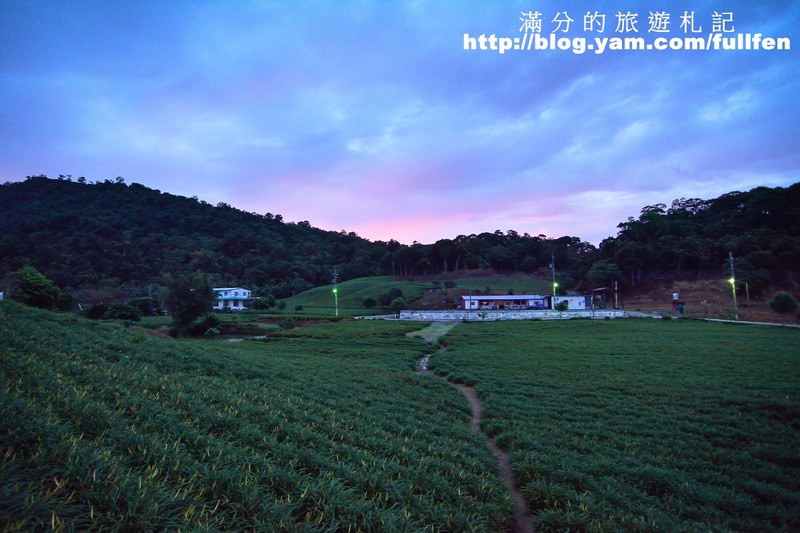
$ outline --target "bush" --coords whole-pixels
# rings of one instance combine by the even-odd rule
[[[368,309],[369,309],[377,305],[377,301],[374,298],[368,297],[363,300],[363,306]]]
[[[398,288],[391,288],[388,292],[380,294],[377,302],[383,307],[387,307],[391,305],[396,299],[404,297],[402,290]]]
[[[392,311],[396,313],[403,309],[406,305],[406,301],[403,297],[399,297],[395,299],[394,299],[388,308]]]
[[[784,314],[793,312],[798,309],[798,303],[794,297],[790,293],[783,291],[777,291],[768,304],[771,309],[781,314],[783,320],[785,321]]]
[[[219,330],[220,321],[213,315],[208,315],[200,321],[194,323],[191,327],[189,331],[191,335],[199,336],[207,334],[207,331],[211,329],[215,329]]]
[[[555,310],[560,312],[567,311],[569,308],[569,301],[565,300],[555,304]]]
[[[110,319],[129,320],[138,321],[140,317],[139,313],[136,308],[129,305],[121,304],[116,304],[109,307],[105,314],[105,319]]]
[[[278,326],[282,329],[292,329],[296,327],[295,325],[295,321],[291,318],[287,318],[282,320],[278,323]]]
[[[215,327],[214,327],[207,329],[204,334],[204,335],[209,336],[217,336],[221,333],[219,329]]]
[[[451,289],[456,287],[457,285],[458,284],[454,281],[445,281],[444,283],[444,287],[447,288]]]
[[[89,306],[83,313],[86,318],[93,319],[103,319],[106,317],[107,307],[103,303],[100,303]]]
[[[61,292],[51,279],[48,278],[31,266],[25,266],[13,274],[13,281],[16,286],[19,300],[26,305],[47,309],[54,309],[61,298]]]
[[[302,305],[296,305],[294,309],[296,310],[294,311],[303,311],[303,309],[304,309]]]
[[[252,302],[252,308],[259,310],[265,310],[270,309],[276,305],[276,300],[274,296],[270,294],[264,297],[255,298]]]
[[[282,310],[284,310],[286,307],[286,302],[283,300],[279,300],[276,305],[277,309]]]
[[[127,303],[128,306],[135,308],[138,312],[139,316],[155,316],[161,314],[161,308],[159,303],[156,299],[148,297],[139,297],[130,299]]]

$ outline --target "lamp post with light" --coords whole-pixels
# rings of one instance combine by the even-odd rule
[[[555,281],[554,280],[552,284],[553,288],[553,301],[552,308],[555,309],[556,302],[556,298],[557,288],[559,284]]]
[[[338,303],[338,287],[334,287],[332,290],[335,300],[335,316],[337,317],[339,316]]]
[[[735,320],[739,320],[737,300],[736,293],[735,279],[736,278],[732,277],[728,280],[731,285],[732,289],[734,309],[735,313]]]

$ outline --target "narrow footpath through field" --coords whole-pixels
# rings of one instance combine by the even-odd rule
[[[451,382],[441,377],[437,376],[451,386],[459,390],[466,398],[471,408],[471,430],[483,434],[483,435],[498,467],[501,479],[510,492],[515,506],[515,516],[511,531],[515,533],[524,533],[533,531],[529,508],[525,499],[516,487],[507,454],[497,443],[495,439],[490,437],[481,430],[481,419],[482,405],[479,396],[471,386]],[[436,343],[439,338],[451,330],[458,323],[436,323],[421,330],[409,333],[408,336],[421,338],[431,343]],[[428,373],[428,365],[431,357],[437,353],[445,352],[446,348],[442,347],[436,352],[425,356],[418,361],[415,368],[417,372]]]

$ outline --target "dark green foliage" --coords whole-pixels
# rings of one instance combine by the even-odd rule
[[[447,288],[455,288],[457,285],[458,284],[454,281],[450,280],[444,282],[444,287]]]
[[[556,303],[554,307],[556,311],[561,311],[559,312],[567,311],[569,308],[569,302],[566,300],[564,300],[557,303]]]
[[[137,309],[140,316],[153,316],[161,314],[161,309],[159,301],[154,298],[146,297],[131,298],[126,304]]]
[[[162,283],[162,273],[185,276],[197,270],[213,276],[213,284],[241,284],[280,297],[286,297],[328,282],[331,268],[338,266],[343,279],[378,273],[380,260],[385,252],[384,245],[359,238],[356,234],[325,231],[303,224],[285,223],[282,218],[244,212],[223,204],[213,206],[205,202],[161,192],[135,183],[129,185],[111,180],[90,184],[34,177],[25,181],[0,185],[0,277],[27,264],[37,267],[62,287],[91,288],[103,283],[114,287],[124,284],[142,286]]]
[[[622,276],[622,274],[618,266],[610,260],[602,259],[593,263],[587,275],[592,288],[613,286],[613,281],[619,281]]]
[[[373,298],[372,297],[368,297],[363,300],[363,306],[368,309],[370,309],[376,306],[377,305],[377,301]]]
[[[249,341],[233,344],[215,340],[161,340],[112,325],[26,308],[10,301],[0,303],[0,504],[0,531],[35,531],[53,528],[68,531],[333,531],[505,531],[510,527],[511,504],[483,438],[470,431],[467,408],[459,392],[431,376],[415,375],[409,368],[430,348],[421,341],[404,337],[417,325],[366,321],[304,327],[270,334],[268,342]]]
[[[105,319],[113,319],[130,320],[139,321],[140,315],[137,309],[129,305],[119,304],[114,304],[108,308],[105,314]]]
[[[211,330],[216,329],[218,335],[221,322],[215,315],[208,315],[197,321],[190,327],[189,333],[194,336],[206,335]]]
[[[12,274],[12,281],[14,288],[15,298],[27,305],[47,309],[55,309],[61,298],[61,292],[53,282],[33,267],[29,266],[25,266]]]
[[[400,288],[394,287],[387,292],[380,294],[378,298],[378,303],[383,307],[389,307],[396,299],[405,297],[404,296],[403,292]]]
[[[401,296],[394,299],[389,306],[389,310],[390,310],[396,313],[400,311],[406,307],[406,303],[405,299]]]
[[[794,312],[798,309],[798,303],[794,297],[790,293],[782,291],[777,291],[768,304],[771,309],[783,315]]]
[[[277,309],[282,310],[284,310],[286,307],[286,302],[283,300],[281,300],[276,303],[276,305]]]
[[[787,271],[795,271],[800,263],[800,182],[785,188],[758,187],[748,192],[732,192],[711,200],[685,199],[674,200],[670,208],[663,204],[644,207],[638,219],[630,218],[619,226],[619,236],[604,240],[600,247],[600,254],[604,259],[615,262],[633,283],[642,276],[642,272],[670,272],[697,275],[717,275],[731,251],[737,259],[735,267],[738,281],[748,283],[756,295],[770,282],[780,281]]]
[[[97,320],[106,318],[107,308],[106,304],[100,303],[89,306],[83,313],[86,318],[93,319]]]
[[[184,335],[198,318],[210,312],[216,299],[216,294],[206,282],[203,276],[199,274],[192,275],[180,275],[173,278],[169,278],[166,284],[168,293],[165,303],[170,314],[173,318],[173,324],[177,335]]]
[[[473,384],[483,401],[483,428],[508,450],[515,480],[530,504],[536,530],[611,531],[772,531],[797,530],[800,488],[800,335],[794,330],[676,320],[666,321],[628,319],[604,321],[514,322],[460,324],[446,336],[449,351],[431,357],[430,365],[436,373]]]
[[[261,310],[265,310],[273,308],[276,304],[276,300],[274,296],[270,294],[266,296],[253,299],[251,306],[254,309]]]

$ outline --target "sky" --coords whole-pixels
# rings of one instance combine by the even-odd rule
[[[617,232],[617,225],[647,206],[684,197],[712,198],[733,190],[790,185],[800,178],[800,2],[778,1],[674,2],[648,1],[296,1],[240,2],[164,1],[4,1],[0,2],[0,183],[38,174],[84,176],[91,182],[123,176],[125,181],[258,213],[281,214],[286,221],[306,221],[323,229],[352,231],[372,240],[431,243],[439,239],[497,230],[555,237],[576,236],[595,244]],[[533,31],[525,21],[541,20],[540,37],[577,38],[643,37],[647,41],[685,37],[680,16],[694,12],[696,34],[704,38],[725,18],[723,37],[748,34],[790,38],[791,50],[615,51],[575,53],[571,50],[480,50],[479,35],[522,39]],[[585,14],[605,15],[605,27],[584,31]],[[618,15],[635,14],[638,33],[618,27]],[[465,34],[476,39],[476,50],[465,50]]]

